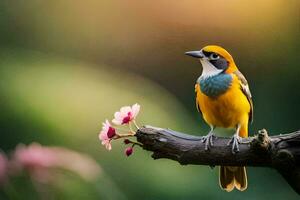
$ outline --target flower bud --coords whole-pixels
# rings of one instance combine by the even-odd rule
[[[128,139],[124,139],[124,144],[130,144],[132,142]]]
[[[133,148],[131,147],[129,147],[125,149],[125,152],[126,156],[130,156],[133,152]]]

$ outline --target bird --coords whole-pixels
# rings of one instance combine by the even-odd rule
[[[252,122],[253,118],[253,106],[252,97],[247,80],[237,67],[233,58],[227,50],[220,46],[216,45],[208,45],[200,50],[184,52],[187,55],[198,59],[202,66],[202,72],[195,85],[196,103],[197,110],[201,113],[204,120],[210,127],[210,130],[208,134],[202,138],[202,142],[205,143],[205,150],[213,149],[214,130],[216,127],[227,128],[234,128],[235,132],[233,136],[230,140],[227,145],[232,144],[231,149],[232,153],[234,154],[239,152],[239,143],[241,143],[242,138],[248,137],[248,124]],[[247,175],[245,166],[220,166],[219,173],[219,183],[221,188],[229,193],[231,191],[235,188],[241,191],[246,190],[248,184],[247,179]]]

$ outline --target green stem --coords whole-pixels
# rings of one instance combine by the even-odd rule
[[[136,128],[139,129],[139,127],[134,119],[133,122]]]
[[[130,122],[129,124],[129,128],[132,133],[135,134],[135,130],[134,132],[133,130]]]
[[[136,134],[134,133],[130,133],[126,134],[117,135],[117,137],[113,139],[125,138],[126,137],[132,137]]]
[[[114,128],[118,131],[124,132],[128,132],[130,130],[127,130],[119,128]]]

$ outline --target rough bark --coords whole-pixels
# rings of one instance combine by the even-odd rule
[[[218,165],[233,166],[251,166],[268,167],[276,169],[286,180],[293,189],[300,195],[300,130],[289,134],[279,135],[269,137],[266,130],[260,130],[256,136],[247,138],[243,138],[238,152],[233,154],[231,150],[231,146],[226,145],[231,138],[219,137],[215,137],[213,141],[213,146],[209,150],[205,150],[205,145],[201,141],[202,137],[198,136],[194,136],[174,131],[169,129],[165,129],[148,126],[144,126],[136,132],[137,141],[141,143],[144,149],[153,152],[152,157],[155,159],[165,158],[177,161],[183,165],[189,164],[214,166]]]

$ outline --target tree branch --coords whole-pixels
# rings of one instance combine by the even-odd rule
[[[235,155],[231,151],[231,146],[226,146],[230,139],[231,138],[219,137],[215,137],[213,141],[214,143],[213,147],[206,151],[204,143],[201,142],[202,137],[198,136],[194,136],[174,131],[169,129],[165,129],[148,126],[144,126],[136,132],[137,141],[141,143],[144,149],[153,152],[152,156],[154,159],[167,158],[177,161],[183,165],[191,164],[200,165],[207,165],[214,166],[218,165],[229,166],[251,166],[268,167],[276,169],[287,181],[292,188],[300,195],[300,131],[298,131],[288,134],[273,136],[269,137],[266,130],[260,130],[256,136],[242,139],[242,143],[239,145],[240,149]]]

